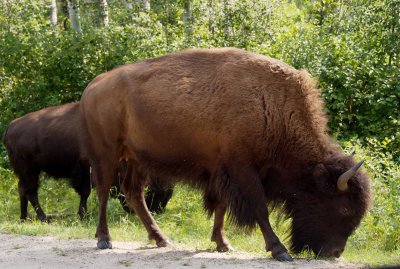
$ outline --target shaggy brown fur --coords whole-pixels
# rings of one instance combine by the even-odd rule
[[[97,190],[100,202],[100,217],[97,232],[99,248],[111,247],[106,218],[106,204],[109,187],[115,175],[118,161],[122,157],[132,161],[132,168],[122,187],[126,192],[133,207],[148,231],[150,239],[155,239],[159,247],[169,243],[156,224],[144,205],[143,192],[144,175],[153,174],[182,179],[186,182],[202,189],[205,195],[205,207],[210,213],[215,212],[215,221],[212,239],[217,242],[217,248],[225,250],[230,247],[223,233],[223,216],[226,209],[238,225],[252,228],[257,223],[260,227],[266,242],[266,250],[279,260],[292,260],[273,231],[268,220],[267,203],[283,203],[288,215],[293,218],[292,241],[293,251],[300,251],[305,247],[310,247],[316,252],[327,256],[340,255],[348,237],[358,224],[367,208],[369,197],[369,178],[360,170],[350,182],[348,191],[342,193],[336,189],[337,178],[354,164],[352,159],[343,155],[326,133],[327,118],[323,110],[323,103],[314,82],[306,71],[299,71],[277,60],[232,48],[190,50],[120,67],[96,77],[87,87],[81,98],[81,112],[86,150],[94,170],[94,178],[98,185]]]
[[[83,217],[87,208],[87,201],[91,188],[88,162],[82,159],[79,138],[81,132],[79,120],[79,102],[69,104],[55,107],[51,107],[30,113],[11,122],[4,137],[4,142],[6,146],[10,162],[19,180],[18,186],[21,206],[21,219],[26,219],[28,202],[30,201],[39,219],[43,221],[49,220],[38,203],[39,174],[42,171],[56,178],[68,178],[70,183],[80,196],[80,203],[78,211],[79,217]],[[172,186],[158,183],[151,183],[150,190],[147,194],[148,205],[152,211],[161,212],[172,195]],[[132,212],[120,191],[119,180],[113,182],[114,187],[112,195],[120,200],[125,211]],[[123,174],[125,164],[121,162],[119,171]]]

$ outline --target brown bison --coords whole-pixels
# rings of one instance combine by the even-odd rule
[[[79,121],[79,102],[59,106],[46,108],[26,115],[13,121],[9,126],[4,137],[4,142],[6,146],[11,165],[19,179],[19,189],[21,212],[21,219],[27,219],[27,212],[28,200],[32,205],[38,218],[43,221],[49,220],[43,211],[38,200],[39,174],[43,171],[56,178],[68,178],[70,183],[80,196],[80,203],[78,213],[82,219],[87,209],[87,200],[91,190],[89,163],[82,158],[79,140],[81,125]],[[162,211],[172,194],[172,187],[152,183],[146,197],[151,210],[155,212]],[[124,195],[120,193],[118,176],[115,179],[112,195],[120,200],[125,211],[132,212],[127,204]],[[119,163],[119,174],[125,175],[126,163]]]
[[[285,261],[293,260],[285,247],[274,233],[268,219],[267,203],[282,204],[286,214],[292,218],[291,238],[292,250],[297,253],[308,247],[322,256],[340,256],[348,238],[359,224],[368,207],[370,196],[369,177],[359,167],[350,156],[345,156],[327,134],[327,118],[323,109],[323,103],[315,84],[306,71],[299,71],[275,59],[233,48],[216,49],[194,49],[122,66],[96,77],[86,88],[81,99],[81,112],[86,153],[93,168],[93,179],[96,183],[100,206],[99,223],[97,228],[98,248],[111,247],[106,217],[106,206],[109,190],[117,171],[119,160],[124,159],[133,162],[121,186],[130,203],[148,231],[149,239],[155,239],[158,246],[165,246],[169,244],[167,237],[161,232],[145,205],[143,190],[146,175],[161,175],[166,179],[178,178],[203,190],[205,208],[210,214],[215,213],[215,220],[212,238],[219,248],[225,249],[230,246],[224,235],[223,226],[224,212],[228,210],[231,219],[239,225],[249,228],[259,225],[265,240],[267,251],[271,251],[274,258]]]

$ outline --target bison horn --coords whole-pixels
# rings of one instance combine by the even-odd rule
[[[337,186],[338,190],[342,191],[346,191],[348,188],[348,181],[354,176],[357,171],[361,166],[363,164],[364,160],[362,160],[347,171],[342,174],[339,178],[337,182]]]

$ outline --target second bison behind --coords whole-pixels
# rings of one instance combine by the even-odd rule
[[[38,199],[39,179],[40,172],[44,172],[55,178],[66,178],[80,196],[80,201],[78,213],[82,219],[87,211],[87,200],[91,191],[89,164],[83,157],[79,139],[81,135],[81,127],[79,113],[79,102],[46,108],[23,116],[11,122],[4,136],[4,143],[6,147],[10,163],[15,173],[19,178],[18,189],[20,199],[21,219],[26,219],[28,215],[28,202],[31,203],[39,219],[47,222],[49,219],[42,209]],[[172,194],[172,186],[160,185],[154,177],[149,183],[149,191],[146,195],[146,201],[150,210],[154,212],[161,212],[165,207]],[[114,188],[111,195],[119,199],[125,211],[131,212],[131,208],[127,205],[124,197],[120,190],[118,177],[116,177],[113,184]],[[122,161],[119,165],[119,172],[121,176],[125,175],[128,163]]]

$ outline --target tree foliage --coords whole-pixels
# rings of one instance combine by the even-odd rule
[[[377,1],[361,0],[352,1],[342,0],[285,1],[281,0],[262,1],[238,0],[172,0],[150,1],[150,9],[140,1],[128,1],[132,4],[129,9],[126,1],[108,0],[109,25],[105,28],[102,22],[102,11],[99,1],[79,1],[81,33],[72,31],[66,1],[57,1],[58,21],[56,28],[51,24],[50,0],[7,0],[0,3],[0,104],[1,114],[0,131],[4,130],[10,120],[26,113],[48,106],[78,100],[87,83],[97,75],[119,65],[191,47],[210,47],[233,46],[257,52],[280,59],[298,68],[305,68],[318,79],[330,118],[330,128],[340,138],[357,137],[363,141],[370,137],[389,141],[388,149],[396,156],[400,156],[400,62],[399,57],[400,43],[399,0],[381,0]]]

